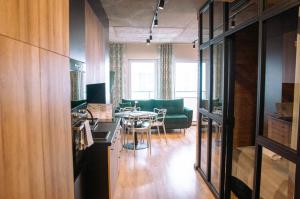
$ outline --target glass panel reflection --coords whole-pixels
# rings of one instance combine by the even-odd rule
[[[219,192],[220,185],[221,157],[221,153],[222,147],[221,149],[222,143],[222,124],[214,121],[212,123],[212,142],[211,161],[212,161],[211,166],[211,181],[216,190]]]
[[[209,110],[209,99],[210,81],[210,55],[209,48],[207,48],[202,51],[202,86],[201,91],[202,93],[201,108],[203,108],[207,110]]]
[[[212,110],[214,114],[222,115],[223,105],[223,59],[224,54],[223,53],[223,42],[216,45],[214,45],[213,50],[213,102],[212,104],[213,108]]]
[[[208,41],[209,41],[209,9],[207,8],[202,14],[202,43],[204,43]]]
[[[258,0],[252,0],[244,1],[236,0],[231,3],[229,3],[229,28],[234,28],[239,25],[242,24],[248,20],[258,15]]]
[[[214,1],[213,6],[214,13],[213,18],[214,16],[213,27],[213,33],[214,37],[215,37],[223,33],[223,27],[224,11],[223,9],[224,3],[219,1]]]
[[[298,8],[294,8],[265,22],[264,27],[266,31],[266,42],[265,66],[266,70],[265,81],[265,95],[264,122],[264,128],[263,135],[277,142],[292,148],[296,149],[297,142],[299,103],[300,99],[298,90],[299,86],[295,83],[300,81],[300,71],[299,67],[296,67],[296,48],[298,47],[297,42],[298,18]]]
[[[261,178],[260,197],[266,199],[294,199],[295,175],[295,164],[272,152],[264,148],[263,153],[261,173]]]
[[[264,3],[264,8],[266,9],[272,7],[276,5],[284,4],[285,3],[291,2],[294,0],[283,0],[285,1],[279,0],[265,0]]]
[[[201,148],[200,150],[201,154],[200,167],[203,172],[207,175],[207,165],[208,143],[208,139],[209,119],[205,116],[202,115],[200,118],[201,118]]]

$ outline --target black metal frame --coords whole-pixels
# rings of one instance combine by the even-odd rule
[[[208,0],[204,6],[200,9],[198,14],[199,24],[199,52],[200,58],[199,71],[199,98],[198,102],[199,107],[198,144],[198,164],[196,167],[200,174],[204,179],[216,198],[230,198],[230,182],[232,158],[232,146],[234,121],[233,110],[234,102],[232,96],[234,96],[234,72],[231,61],[234,55],[230,51],[232,48],[232,35],[236,32],[258,22],[259,30],[259,41],[258,64],[257,107],[255,149],[255,162],[253,186],[254,188],[252,198],[255,199],[259,198],[260,192],[260,184],[262,157],[262,149],[266,148],[280,155],[286,159],[296,164],[295,192],[295,199],[300,198],[300,189],[296,189],[300,184],[300,124],[298,130],[297,151],[274,141],[262,135],[264,115],[264,86],[265,70],[264,66],[265,52],[265,42],[263,22],[283,12],[300,5],[300,0],[281,1],[284,2],[280,4],[264,10],[264,0],[258,0],[258,15],[248,20],[232,29],[229,29],[229,8],[228,3],[224,3],[224,16],[223,33],[213,38],[213,0]],[[213,45],[223,41],[224,43],[224,66],[223,89],[224,93],[223,104],[223,117],[217,116],[211,113],[212,109],[212,93],[213,86],[211,86],[213,82],[212,72],[213,68]],[[212,120],[223,124],[222,141],[222,147],[220,179],[221,185],[219,194],[210,181],[211,155],[211,126]],[[209,111],[202,109],[202,94],[201,90],[202,86],[202,50],[206,48],[210,48],[210,88]],[[203,115],[209,118],[209,130],[207,167],[208,175],[203,172],[200,167],[201,155],[201,118]],[[202,44],[202,13],[208,6],[210,11],[209,16],[209,41]]]

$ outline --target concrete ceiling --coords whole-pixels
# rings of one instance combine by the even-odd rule
[[[111,42],[132,43],[136,43],[145,42],[148,37],[149,39],[149,33],[154,11],[157,4],[157,0],[101,0],[110,22],[109,34]],[[165,9],[159,11],[159,26],[153,30],[153,43],[192,43],[198,36],[197,9],[195,5],[195,0],[167,0],[165,4]]]

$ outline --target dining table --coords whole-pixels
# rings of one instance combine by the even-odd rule
[[[130,117],[138,118],[139,119],[143,119],[152,117],[157,117],[157,113],[150,111],[142,111],[135,110],[131,111],[126,111],[115,113],[114,117],[115,116],[117,118],[122,118],[126,120],[127,119]],[[139,142],[137,136],[136,132],[134,135],[134,140],[133,142],[124,144],[123,147],[127,149],[133,150],[134,148],[138,150],[144,149],[148,147],[147,144]],[[137,126],[137,123],[133,125]],[[123,130],[127,131],[126,130],[126,129]],[[122,127],[124,128],[124,126]],[[135,148],[134,146],[135,144]]]

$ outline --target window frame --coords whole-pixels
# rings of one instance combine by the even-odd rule
[[[132,98],[132,86],[131,88],[132,82],[132,63],[153,63],[154,65],[154,97],[155,99],[158,95],[158,84],[159,76],[155,74],[158,74],[158,60],[156,59],[129,59],[128,62],[128,95],[131,100]]]

